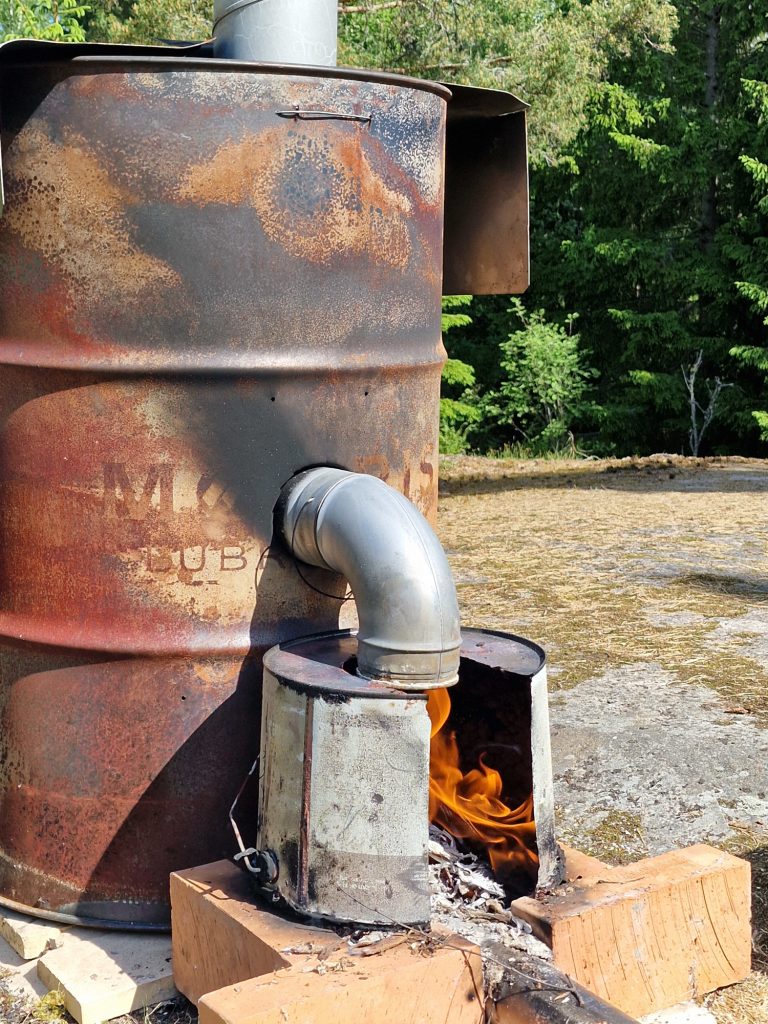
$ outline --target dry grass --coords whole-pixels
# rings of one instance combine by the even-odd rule
[[[660,665],[685,681],[706,685],[724,696],[723,714],[747,714],[768,725],[768,531],[768,462],[760,460],[685,459],[669,455],[650,458],[607,461],[522,462],[451,457],[442,464],[439,530],[457,579],[463,615],[468,624],[522,634],[541,643],[547,650],[553,689],[568,687],[620,666],[646,661]],[[710,996],[707,1003],[720,1024],[768,1024],[768,850],[765,837],[747,829],[728,840],[727,848],[752,860],[755,942],[753,975],[746,982]],[[618,828],[613,860],[622,860],[622,831]]]
[[[443,488],[438,529],[455,571],[465,618],[472,624],[523,633],[548,648],[553,688],[572,685],[601,672],[626,664],[652,660],[687,681],[707,684],[731,698],[734,710],[768,718],[768,672],[747,650],[751,626],[746,622],[744,634],[721,635],[721,621],[742,618],[768,601],[768,563],[765,530],[768,464],[755,460],[736,463],[745,476],[764,474],[766,482],[760,490],[727,476],[734,466],[726,460],[685,460],[672,456],[610,463],[516,463],[464,458],[452,459],[442,468]]]
[[[705,1000],[705,1004],[715,1017],[719,1024],[763,1024],[768,1018],[768,975],[754,971],[745,982],[714,993]]]
[[[196,1009],[188,1000],[181,996],[176,999],[170,1000],[132,1013],[113,1020],[110,1024],[197,1024],[198,1016]]]

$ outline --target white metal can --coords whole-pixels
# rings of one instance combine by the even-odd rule
[[[349,669],[357,647],[353,634],[336,634],[279,645],[265,655],[261,747],[259,816],[257,846],[273,855],[278,867],[275,889],[299,913],[328,920],[387,926],[427,924],[431,915],[428,867],[428,805],[430,726],[425,694],[404,693],[356,676]]]

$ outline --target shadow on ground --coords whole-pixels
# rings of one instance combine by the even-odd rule
[[[497,460],[471,456],[448,456],[441,460],[440,494],[479,494],[522,489],[594,489],[680,492],[684,493],[708,491],[742,493],[768,491],[768,465],[765,460],[743,459],[697,458],[669,455],[609,460]]]
[[[675,580],[678,584],[700,590],[722,595],[745,598],[753,602],[762,603],[768,601],[768,578],[760,576],[734,575],[707,573],[692,573],[678,576]]]
[[[753,938],[753,969],[768,973],[768,845],[763,845],[738,855],[750,863],[752,868],[752,916]]]

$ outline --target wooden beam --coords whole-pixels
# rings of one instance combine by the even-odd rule
[[[308,926],[273,913],[255,902],[249,877],[227,860],[171,875],[172,929],[174,979],[179,990],[199,1006],[200,1024],[325,1024],[357,1024],[364,1019],[379,1024],[482,1024],[484,1011],[481,957],[476,946],[444,930],[435,929],[427,936],[418,931],[390,935],[355,956],[344,937],[329,929]]]
[[[173,970],[177,988],[195,1004],[202,995],[216,989],[292,966],[297,957],[286,951],[300,946],[330,952],[340,946],[341,940],[335,932],[299,924],[267,911],[256,901],[251,877],[231,862],[224,860],[172,874],[170,886],[172,918]]]
[[[321,974],[322,964],[304,969],[298,967],[215,991],[201,998],[198,1004],[200,1024],[311,1024],[359,1024],[364,1021],[374,1024],[483,1024],[484,1016],[480,955],[469,956],[470,944],[464,943],[466,953],[456,948],[438,947],[421,955],[402,942],[379,956],[326,961],[326,970]]]
[[[531,924],[534,934],[552,948],[554,963],[573,979],[631,1016],[642,1016],[744,979],[749,974],[751,947],[750,897],[750,865],[745,861],[708,846],[700,845],[619,867],[611,867],[581,855],[566,857],[568,883],[538,899],[524,898],[512,902],[513,912]]]

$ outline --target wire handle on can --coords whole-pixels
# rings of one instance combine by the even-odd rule
[[[277,880],[279,872],[278,860],[270,850],[261,851],[253,847],[246,848],[241,833],[234,816],[235,809],[259,762],[260,754],[254,762],[242,783],[231,806],[229,813],[229,820],[239,847],[239,852],[234,855],[234,860],[243,862],[249,872],[256,876],[261,887],[266,888],[273,886]]]

